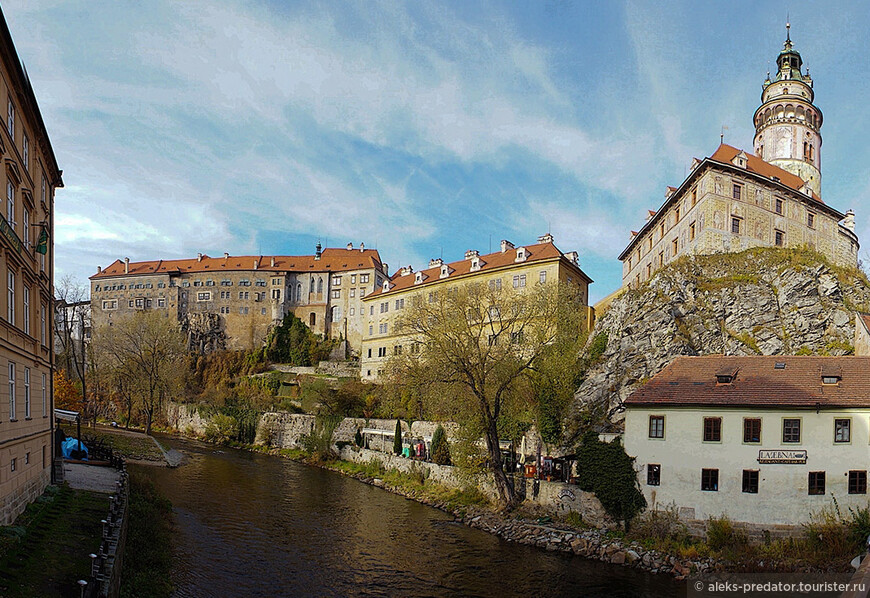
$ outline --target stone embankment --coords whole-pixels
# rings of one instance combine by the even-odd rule
[[[636,542],[627,542],[614,533],[601,529],[580,530],[575,528],[544,524],[501,514],[485,508],[471,506],[467,507],[451,508],[448,504],[419,496],[400,487],[388,485],[383,479],[359,474],[350,474],[337,470],[363,482],[439,509],[452,515],[461,523],[498,536],[509,541],[535,546],[546,550],[563,552],[618,565],[632,566],[652,572],[673,575],[678,579],[683,579],[690,573],[705,573],[715,569],[716,562],[709,558],[689,560],[645,549]],[[398,456],[393,459],[407,461],[409,467],[413,461]],[[342,453],[343,458],[349,455],[346,448]],[[600,516],[606,518],[602,510]]]

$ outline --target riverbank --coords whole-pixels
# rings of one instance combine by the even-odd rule
[[[599,529],[588,524],[575,512],[555,514],[536,505],[525,505],[506,514],[490,502],[486,495],[476,488],[450,486],[436,481],[426,471],[433,466],[384,453],[383,459],[408,461],[406,471],[386,466],[376,458],[364,464],[342,459],[328,460],[317,459],[301,449],[282,449],[232,443],[238,448],[281,457],[336,472],[448,513],[458,522],[513,542],[535,546],[544,550],[570,553],[590,559],[634,568],[683,580],[690,574],[706,575],[724,572],[810,572],[846,578],[852,570],[848,563],[859,551],[855,543],[856,529],[832,511],[820,512],[794,536],[776,539],[766,537],[760,542],[751,542],[736,525],[724,518],[706,521],[705,537],[692,536],[675,514],[667,510],[648,512],[635,524],[637,530],[627,534],[620,530]]]

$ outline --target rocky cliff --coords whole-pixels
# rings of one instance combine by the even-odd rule
[[[809,250],[753,249],[741,253],[684,257],[662,269],[637,290],[631,290],[618,297],[598,319],[589,343],[597,342],[604,349],[576,393],[571,420],[577,423],[589,408],[618,422],[622,419],[621,402],[641,384],[664,368],[675,356],[715,354],[740,355],[804,354],[840,355],[853,353],[854,313],[870,308],[870,285],[863,273],[830,265],[823,257]],[[568,429],[576,432],[576,423]]]

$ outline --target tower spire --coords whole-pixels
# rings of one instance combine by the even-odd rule
[[[792,43],[790,39],[790,20],[787,12],[787,20],[786,24],[787,36],[786,40],[784,44],[784,48],[787,50],[792,48]]]

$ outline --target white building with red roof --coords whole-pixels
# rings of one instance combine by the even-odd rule
[[[867,477],[870,461],[870,357],[862,356],[717,356],[679,357],[626,399],[624,450],[636,460],[640,486],[651,509],[674,507],[685,520],[702,520],[723,515],[737,521],[763,525],[800,525],[820,510],[834,507],[834,497],[842,510],[867,506]]]
[[[678,188],[667,187],[664,204],[656,211],[650,210],[644,226],[632,232],[630,241],[619,257],[623,264],[623,287],[638,287],[658,269],[683,255],[736,252],[755,247],[811,247],[835,264],[856,267],[859,247],[853,211],[841,212],[821,200],[821,137],[822,113],[814,104],[813,82],[808,71],[802,72],[802,59],[788,37],[777,59],[777,74],[764,80],[760,106],[755,113],[754,154],[722,143],[710,157],[693,160],[689,174]]]

